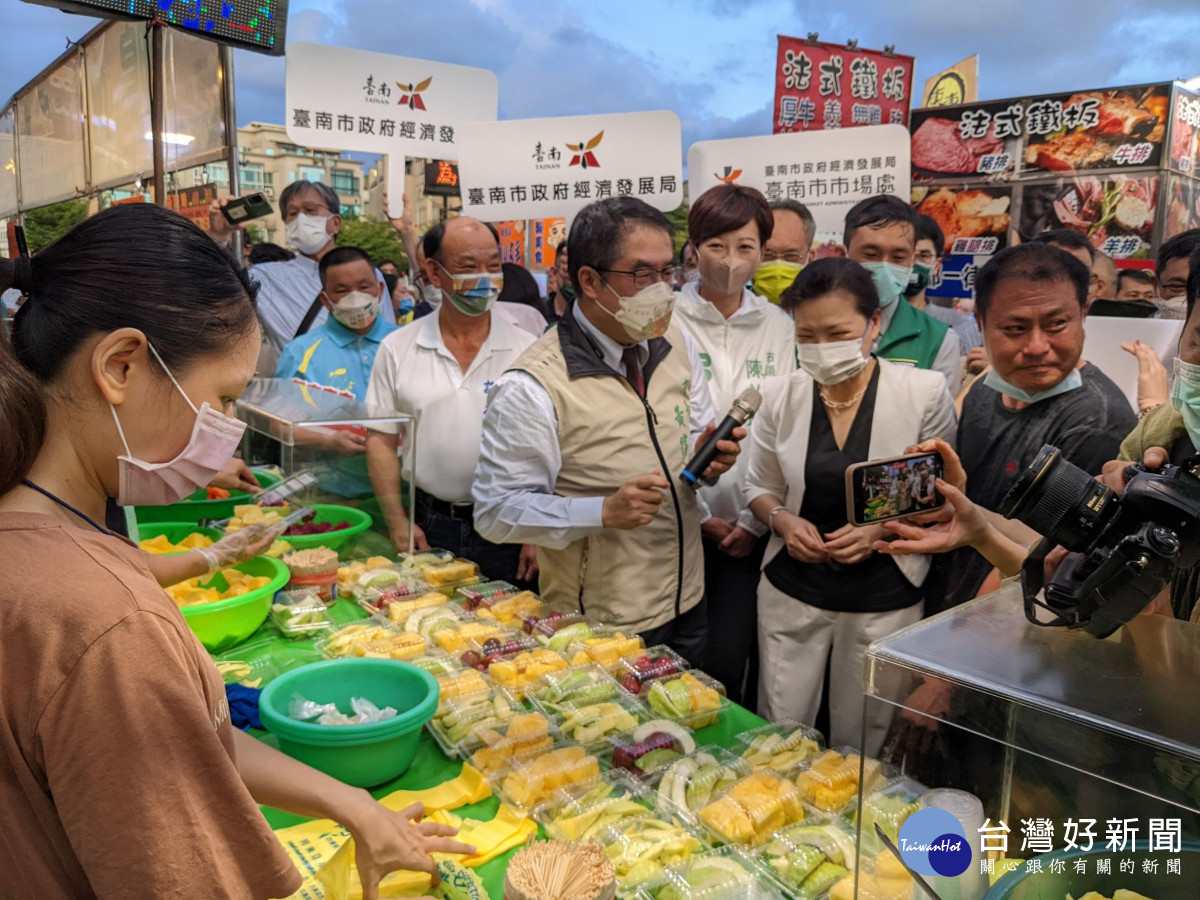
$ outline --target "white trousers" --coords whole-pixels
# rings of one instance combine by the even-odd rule
[[[830,666],[830,747],[860,747],[868,756],[879,753],[892,717],[891,706],[872,702],[866,739],[863,743],[865,651],[870,643],[921,620],[922,602],[896,611],[859,613],[829,611],[806,604],[780,591],[763,575],[757,591],[760,664],[758,714],[770,722],[789,717],[812,726],[820,706],[827,658]]]

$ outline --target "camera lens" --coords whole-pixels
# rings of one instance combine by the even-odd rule
[[[1118,509],[1115,494],[1084,471],[1063,459],[1058,449],[1050,445],[1044,445],[1029,468],[1022,472],[999,505],[999,512],[1007,518],[1016,518],[1045,537],[1073,552],[1084,552]]]

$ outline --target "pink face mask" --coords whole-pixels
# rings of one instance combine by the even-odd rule
[[[172,383],[197,415],[189,442],[178,456],[168,462],[152,463],[132,456],[115,408],[109,404],[126,453],[118,457],[119,467],[119,485],[117,501],[121,506],[158,506],[174,504],[209,482],[231,461],[247,425],[212,408],[207,402],[198,410],[184,392],[152,345],[148,345],[150,351],[166,372]]]

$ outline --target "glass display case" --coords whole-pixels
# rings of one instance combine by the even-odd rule
[[[1109,899],[1116,889],[1134,890],[1153,900],[1200,897],[1200,696],[1200,626],[1158,616],[1139,616],[1105,640],[1077,631],[1033,626],[1024,617],[1020,586],[1013,581],[995,593],[912,626],[873,644],[868,651],[864,688],[867,717],[884,709],[892,721],[881,757],[917,786],[889,804],[861,795],[856,808],[911,815],[923,806],[921,790],[953,788],[978,798],[975,815],[958,815],[972,853],[971,868],[956,878],[934,879],[937,896],[967,900],[1081,897],[1093,889]],[[853,816],[859,824],[858,897],[888,896],[868,887],[880,853],[889,853],[875,831],[876,813]],[[918,885],[911,896],[927,896]]]
[[[243,439],[242,457],[250,466],[277,465],[285,476],[307,469],[316,476],[317,485],[296,496],[293,501],[304,505],[323,504],[352,507],[370,514],[372,521],[371,531],[386,538],[387,526],[370,482],[365,441],[367,430],[399,432],[398,457],[402,482],[407,484],[415,463],[413,416],[374,409],[350,395],[284,379],[254,379],[236,404],[236,415],[249,426]],[[387,548],[368,538],[357,542],[368,551],[386,552]],[[410,517],[414,515],[412,495],[405,489],[404,496]]]

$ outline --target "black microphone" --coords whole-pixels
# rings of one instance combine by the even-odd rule
[[[730,439],[734,429],[745,424],[758,410],[762,402],[762,397],[759,391],[752,387],[746,389],[734,402],[726,417],[695,454],[680,476],[683,481],[694,487],[718,452],[717,442]]]

